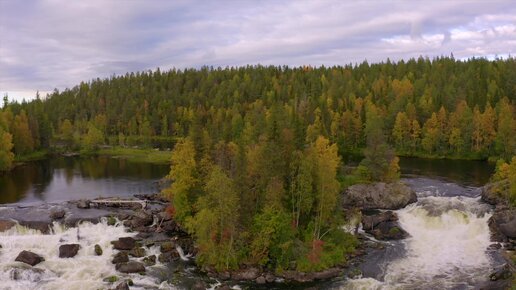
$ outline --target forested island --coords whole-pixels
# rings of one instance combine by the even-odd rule
[[[167,210],[181,227],[195,238],[198,250],[197,262],[209,271],[221,272],[251,265],[277,272],[289,271],[314,272],[344,265],[359,244],[356,237],[341,228],[354,222],[340,207],[341,191],[353,184],[379,182],[395,184],[399,178],[398,156],[486,160],[499,161],[494,181],[509,181],[499,194],[514,206],[516,202],[516,121],[514,113],[516,90],[516,59],[510,58],[491,61],[484,59],[457,60],[452,57],[422,58],[405,61],[326,67],[296,67],[258,66],[147,71],[93,80],[30,102],[9,102],[7,95],[0,116],[0,170],[9,170],[17,162],[52,154],[74,152],[93,154],[107,148],[112,151],[159,149],[170,152],[171,170],[169,175],[172,185],[162,193],[171,203]],[[343,162],[349,154],[364,157],[357,167],[347,168]]]

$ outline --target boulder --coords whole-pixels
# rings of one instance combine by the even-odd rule
[[[174,251],[166,252],[159,255],[158,258],[159,262],[163,263],[167,263],[173,261],[178,260],[180,257],[177,251],[175,249]]]
[[[342,205],[346,208],[355,207],[367,210],[370,209],[387,209],[394,210],[402,208],[409,204],[417,201],[417,197],[414,191],[406,185],[400,182],[387,183],[379,182],[378,183],[366,184],[359,184],[348,187],[342,196]]]
[[[120,252],[114,255],[112,262],[114,264],[124,263],[129,261],[129,260],[128,256],[126,252]]]
[[[261,272],[258,268],[252,267],[246,269],[242,269],[233,273],[232,272],[231,278],[235,280],[244,280],[248,281],[255,280],[259,276]]]
[[[131,262],[124,263],[120,263],[115,266],[116,270],[123,273],[140,273],[145,272],[145,269],[144,264],[134,261],[129,261]]]
[[[210,287],[204,282],[202,281],[196,281],[192,286],[191,290],[204,290]]]
[[[362,215],[362,221],[363,229],[366,230],[371,230],[379,224],[388,221],[396,221],[398,220],[397,216],[394,212],[390,211],[384,211],[386,212],[381,212],[377,214],[369,215]]]
[[[51,223],[48,221],[19,221],[19,224],[28,228],[40,231],[43,234],[48,234],[50,233]]]
[[[119,238],[118,241],[114,241],[112,242],[114,249],[121,250],[130,250],[136,246],[136,241],[134,238],[130,237],[121,237],[123,238]]]
[[[21,252],[20,252],[18,256],[16,257],[15,261],[22,262],[30,265],[33,266],[44,261],[44,258],[39,255],[29,251],[25,251],[25,250]]]
[[[99,244],[95,244],[94,249],[94,251],[97,256],[101,256],[103,253],[103,251],[100,245]]]
[[[152,256],[148,256],[143,259],[143,264],[144,262],[145,266],[154,266],[156,263],[156,255],[150,255]]]
[[[169,252],[176,249],[174,248],[176,248],[174,243],[169,241],[161,243],[160,248],[160,250],[162,253]]]
[[[124,281],[120,283],[113,289],[116,290],[128,290],[130,289],[128,283],[125,281]]]
[[[59,247],[59,257],[62,258],[71,258],[77,255],[79,248],[80,250],[80,245],[78,244],[64,244]]]
[[[273,274],[269,273],[268,272],[265,276],[266,281],[269,283],[271,283],[275,281],[276,279],[276,278]]]
[[[77,203],[77,208],[82,209],[89,209],[90,207],[90,201],[88,200],[79,200]]]
[[[376,226],[374,229],[366,231],[367,232],[373,235],[376,239],[381,240],[399,240],[408,237],[408,233],[400,227],[398,223],[396,222],[386,221],[388,222],[383,222]]]
[[[11,220],[0,220],[0,232],[3,232],[10,229],[11,228],[16,225],[16,222],[15,222]]]
[[[481,200],[489,204],[493,205],[502,204],[506,204],[507,202],[506,194],[509,190],[509,184],[508,180],[502,180],[502,181],[491,183],[489,183],[482,187],[481,194]]]
[[[132,228],[136,228],[145,227],[151,225],[153,222],[153,218],[152,214],[150,214],[144,211],[137,211],[132,217],[130,221],[130,227]]]
[[[65,210],[61,207],[52,207],[50,210],[49,217],[53,220],[62,219],[65,215],[66,214]]]
[[[128,252],[129,255],[133,257],[138,257],[136,258],[144,257],[145,255],[145,250],[143,248],[139,247],[136,247],[134,248]]]
[[[509,222],[501,224],[499,226],[501,233],[508,237],[508,238],[515,239],[516,239],[516,216],[513,216],[512,220],[509,221]]]

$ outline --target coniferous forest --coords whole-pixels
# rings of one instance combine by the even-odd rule
[[[399,178],[398,156],[413,156],[435,158],[510,160],[516,151],[516,60],[512,58],[489,61],[485,59],[455,60],[452,56],[430,60],[423,57],[406,61],[326,67],[295,67],[258,66],[147,71],[93,80],[30,102],[10,103],[6,96],[0,116],[0,170],[8,170],[15,161],[38,151],[49,152],[62,150],[92,152],[105,145],[128,147],[172,149],[170,178],[174,184],[163,193],[172,201],[169,210],[183,227],[195,237],[199,250],[198,263],[220,270],[236,268],[243,263],[260,265],[273,269],[293,269],[301,271],[315,271],[342,264],[357,244],[355,237],[339,229],[350,220],[340,212],[339,195],[345,185],[353,182],[392,181]],[[352,173],[345,172],[343,158],[350,154],[361,154],[364,158]]]

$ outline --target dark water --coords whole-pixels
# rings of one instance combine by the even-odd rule
[[[433,178],[445,179],[445,180],[471,186],[482,186],[487,183],[490,177],[494,173],[495,164],[484,161],[453,160],[439,159],[433,159],[411,158],[401,157],[399,164],[403,175],[418,175]]]
[[[153,193],[158,190],[157,181],[169,173],[169,165],[161,165],[130,162],[126,160],[101,156],[93,157],[61,157],[28,163],[17,167],[5,174],[0,176],[0,204],[11,203],[30,203],[53,202],[86,198],[114,196],[129,196],[142,193]]]

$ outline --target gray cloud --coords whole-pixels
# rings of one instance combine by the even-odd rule
[[[453,55],[458,58],[515,54],[516,48],[516,10],[510,1],[337,1],[204,1],[105,1],[101,0],[79,1],[52,0],[34,1],[0,0],[0,91],[26,97],[39,90],[44,92],[73,86],[83,81],[137,70],[193,67],[205,65],[228,66],[252,64],[301,65],[333,65],[360,62],[366,59],[373,62],[423,56]]]

